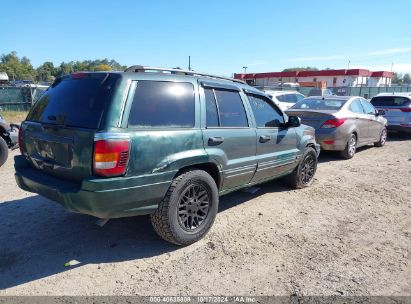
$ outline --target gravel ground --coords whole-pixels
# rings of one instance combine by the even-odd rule
[[[352,160],[341,160],[334,154],[322,154],[314,185],[308,189],[293,191],[276,182],[264,184],[257,193],[251,194],[240,191],[221,198],[220,211],[213,227],[207,237],[196,244],[183,248],[173,246],[159,239],[153,231],[148,217],[141,217],[111,220],[102,228],[96,226],[92,217],[66,212],[62,207],[39,196],[24,192],[15,185],[12,158],[0,169],[0,224],[0,295],[282,295],[411,295],[411,138],[396,136],[383,148],[362,148]],[[67,268],[63,265],[71,259],[81,263]]]

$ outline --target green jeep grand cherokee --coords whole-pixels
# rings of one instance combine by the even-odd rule
[[[150,214],[154,229],[163,239],[179,245],[190,244],[202,238],[213,224],[218,208],[219,196],[248,186],[284,176],[293,187],[300,188],[311,185],[316,170],[319,147],[314,140],[314,129],[301,125],[298,117],[288,117],[263,93],[237,80],[189,71],[133,66],[123,72],[78,72],[58,79],[33,107],[22,125],[19,138],[22,155],[15,157],[16,181],[22,189],[40,194],[63,205],[68,210],[91,215],[104,219]]]

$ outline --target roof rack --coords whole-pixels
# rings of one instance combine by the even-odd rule
[[[181,74],[195,76],[200,76],[218,79],[226,80],[243,84],[245,84],[245,82],[241,80],[225,77],[210,74],[193,71],[189,70],[175,69],[156,67],[146,66],[136,65],[134,65],[129,67],[123,72],[144,72],[149,71],[168,72],[177,74]]]

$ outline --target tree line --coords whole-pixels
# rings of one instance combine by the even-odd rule
[[[405,85],[410,85],[411,83],[411,78],[409,73],[402,74],[400,73],[394,73],[393,79],[392,80],[392,84]]]
[[[35,69],[27,57],[18,58],[17,52],[13,51],[9,53],[1,55],[0,60],[0,72],[6,72],[10,80],[27,80],[52,82],[57,77],[77,71],[100,71],[123,70],[127,67],[114,60],[104,59],[90,60],[78,61],[62,62],[60,65],[56,66],[50,61],[45,62]]]
[[[29,80],[43,82],[41,81],[52,82],[57,77],[79,71],[100,71],[123,70],[127,67],[112,59],[110,60],[106,58],[104,59],[63,62],[56,66],[48,60],[35,69],[27,57],[18,58],[17,52],[13,51],[9,53],[1,55],[0,60],[0,72],[6,72],[10,80]],[[391,83],[401,85],[411,85],[411,78],[409,73],[402,74],[400,73],[395,73]],[[295,71],[318,70],[318,68],[306,66],[308,67],[296,67],[284,69],[283,72],[290,71]]]

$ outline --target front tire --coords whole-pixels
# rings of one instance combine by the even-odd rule
[[[191,170],[176,177],[171,184],[164,198],[159,205],[157,210],[151,216],[151,221],[154,229],[160,237],[169,242],[179,245],[188,245],[198,241],[206,235],[214,222],[218,209],[218,205],[219,199],[217,186],[213,178],[207,172],[200,170]]]
[[[379,141],[374,143],[374,146],[377,147],[381,147],[385,145],[387,138],[387,130],[385,127],[381,132]]]
[[[285,182],[290,186],[296,189],[300,189],[302,188],[309,187],[313,183],[314,177],[317,167],[318,160],[316,151],[312,147],[307,147],[305,151],[299,164],[292,173],[285,177]]]
[[[0,167],[5,163],[8,157],[8,146],[5,140],[1,137],[0,138]]]
[[[350,138],[349,138],[345,148],[341,153],[341,156],[345,159],[350,159],[354,157],[356,151],[357,143],[357,138],[355,134],[351,134]]]

